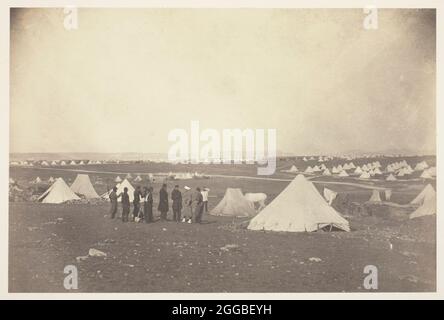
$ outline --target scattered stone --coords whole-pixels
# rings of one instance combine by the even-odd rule
[[[98,257],[106,257],[107,255],[107,254],[99,250],[92,248],[90,248],[89,251],[89,256]]]
[[[76,256],[76,261],[79,262],[86,260],[89,256],[78,256],[77,258]]]
[[[312,257],[308,259],[310,260],[308,261],[315,262],[320,262],[323,260],[317,257]]]
[[[239,246],[235,244],[228,244],[220,248],[220,250],[228,252],[230,249],[234,249],[239,248]]]

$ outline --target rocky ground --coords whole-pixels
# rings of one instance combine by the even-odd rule
[[[78,291],[85,292],[358,292],[368,291],[363,285],[366,275],[363,271],[366,265],[375,265],[378,270],[378,291],[435,291],[436,269],[435,216],[412,220],[404,219],[393,219],[389,216],[349,216],[353,232],[283,233],[247,231],[244,220],[206,216],[202,225],[158,221],[152,224],[125,223],[107,218],[108,204],[78,204],[50,205],[28,202],[10,203],[9,291],[14,292],[66,292],[63,283],[65,275],[64,268],[68,265],[76,266],[79,274]],[[107,256],[89,256],[90,249],[97,249]]]

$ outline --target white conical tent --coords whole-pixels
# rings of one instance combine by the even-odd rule
[[[135,182],[139,182],[143,180],[142,179],[139,174],[134,180]]]
[[[369,202],[381,202],[380,194],[378,190],[373,190],[372,194],[369,200]]]
[[[36,179],[31,182],[33,183],[41,183],[42,181],[40,177],[36,177]]]
[[[71,186],[71,190],[77,194],[79,194],[85,196],[85,198],[89,199],[94,198],[99,198],[99,196],[96,192],[92,184],[88,175],[86,174],[78,174]]]
[[[65,166],[66,164],[66,162],[65,161],[61,161],[60,165]]]
[[[392,174],[390,174],[386,179],[386,181],[396,181],[397,180],[395,176]]]
[[[350,231],[349,225],[348,221],[341,217],[337,211],[328,205],[324,199],[319,193],[313,184],[302,175],[298,175],[272,202],[255,217],[249,223],[248,229],[253,230],[287,231],[290,232],[311,232],[328,226],[332,226],[345,231]]]
[[[49,163],[46,161],[42,161],[41,164],[43,166],[49,166]]]
[[[49,183],[53,183],[55,180],[51,175],[50,178],[48,180]]]
[[[117,176],[114,181],[118,183],[123,181],[122,180],[120,177],[121,176]]]
[[[362,179],[368,179],[370,178],[370,174],[367,172],[363,172],[360,176],[359,178]]]
[[[304,172],[307,173],[313,173],[313,170],[309,165]]]
[[[297,172],[298,170],[296,166],[295,165],[291,165],[293,166],[289,169],[289,172]]]
[[[69,187],[62,178],[57,178],[55,182],[37,199],[43,203],[52,203],[56,204],[65,202],[71,200],[75,200],[80,199]]]
[[[359,174],[359,175],[363,173],[362,169],[358,166],[354,171],[354,174]]]
[[[436,214],[436,193],[434,196],[426,199],[425,198],[421,206],[416,209],[412,214],[411,212],[410,219],[411,219],[423,216]]]
[[[416,205],[420,205],[429,200],[429,199],[433,199],[436,198],[436,193],[431,184],[428,184],[418,195],[418,196],[413,199],[410,203],[411,204]]]
[[[53,166],[57,165],[57,162],[56,161],[52,161],[51,164]]]
[[[117,190],[116,194],[119,195],[123,193],[125,187],[128,188],[128,193],[130,202],[132,202],[134,199],[134,193],[135,189],[130,183],[126,178],[123,182],[116,184]],[[102,195],[101,197],[107,199],[109,199],[109,195],[112,190],[109,190],[109,191]],[[121,197],[119,197],[117,202],[121,202]]]
[[[76,165],[76,163],[73,159],[70,163],[70,165]]]
[[[223,198],[219,203],[210,213],[211,215],[222,216],[245,217],[251,217],[257,213],[254,209],[253,203],[247,200],[242,193],[241,189],[237,188],[227,188],[225,194]]]
[[[376,167],[373,171],[375,175],[382,175],[382,173],[379,168],[380,167]]]
[[[431,179],[433,178],[430,174],[428,170],[426,170],[428,169],[424,170],[420,176],[420,178],[427,179]]]
[[[322,175],[323,174],[325,176],[330,176],[331,174],[330,170],[327,168],[323,171]]]
[[[436,177],[436,167],[429,167],[427,170],[427,171],[432,177]]]
[[[423,161],[418,163],[417,163],[414,169],[416,171],[420,171],[424,170],[428,168],[428,166],[427,162]]]
[[[339,174],[338,176],[341,177],[348,177],[349,176],[345,170],[342,170]]]
[[[128,173],[125,178],[128,179],[132,179],[132,175],[129,173]]]

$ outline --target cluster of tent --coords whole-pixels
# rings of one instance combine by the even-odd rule
[[[62,160],[62,161],[55,160],[51,162],[51,165],[63,165],[61,166],[70,165],[89,165],[98,164],[102,164],[102,161],[96,160],[98,161],[91,160],[87,161],[81,160],[77,163],[75,160],[67,161]]]
[[[401,177],[412,174],[415,171],[423,170],[423,171],[420,177],[424,179],[431,179],[436,176],[436,167],[429,167],[426,161],[422,161],[417,164],[413,170],[406,160],[402,160],[402,161],[391,163],[387,166],[385,171],[383,173],[381,163],[378,161],[370,162],[361,166],[357,166],[352,162],[342,165],[334,166],[330,169],[323,164],[313,166],[308,166],[303,172],[307,174],[319,173],[325,176],[330,176],[334,174],[340,177],[347,177],[351,175],[357,176],[361,179],[369,179],[375,176],[381,176],[385,173],[389,173],[385,180],[390,181],[396,181],[397,177]],[[294,173],[302,172],[295,165],[292,165],[290,169],[281,170],[281,172]]]
[[[382,166],[379,161],[376,161],[372,163],[368,163],[361,166],[356,167],[353,173],[357,176],[358,174],[360,179],[368,179],[375,176],[383,174],[380,168],[382,167]]]
[[[324,189],[325,200],[313,184],[300,173],[267,207],[257,214],[251,202],[247,200],[240,189],[236,188],[228,188],[223,198],[209,214],[221,216],[252,217],[247,229],[254,230],[282,231],[295,232],[309,232],[319,230],[327,227],[334,228],[346,231],[350,231],[349,223],[332,207],[328,204],[333,201],[337,194],[333,191],[328,189]]]
[[[32,184],[48,183],[52,183],[55,182],[56,179],[54,177],[50,176],[51,177],[47,179],[49,180],[44,181],[38,176],[33,180],[29,182]]]
[[[248,225],[249,230],[300,232],[311,232],[326,228],[350,231],[349,222],[331,206],[338,193],[324,187],[323,198],[312,182],[307,179],[300,173],[268,206],[256,215],[254,208],[239,188],[228,188],[223,198],[209,214],[221,216],[252,217]],[[410,215],[410,219],[426,215],[436,214],[436,193],[431,185],[427,185],[424,190],[409,204],[418,208]],[[381,191],[374,189],[368,203],[382,203],[380,192]],[[385,200],[389,201],[392,194],[391,189],[385,189]]]
[[[400,161],[389,164],[386,168],[386,172],[391,173],[389,174],[395,175],[399,177],[403,177],[403,176],[412,174],[414,171],[410,165],[404,160]]]
[[[422,171],[420,177],[424,179],[431,179],[435,177],[436,177],[436,167],[429,167],[429,166],[426,161],[422,161],[418,163],[417,163],[414,169],[414,171]]]
[[[410,214],[409,218],[411,219],[423,216],[436,214],[436,193],[431,184],[428,184],[419,194],[419,195],[412,200],[409,205],[416,207],[416,210]],[[373,203],[378,203],[382,202],[379,190],[374,189],[368,202]],[[385,200],[388,201],[390,200],[392,192],[390,189],[385,189]]]
[[[171,178],[175,180],[184,180],[193,179],[194,177],[195,176],[191,173],[189,172],[177,173],[173,173],[171,172],[167,175]]]
[[[398,176],[396,177],[403,177],[407,175],[410,175],[416,171],[422,171],[420,178],[427,179],[431,179],[436,176],[436,167],[430,167],[425,160],[420,162],[416,164],[414,170],[404,159],[403,161],[391,163],[386,167],[386,172],[390,173],[391,180],[396,180],[392,177]]]
[[[35,161],[13,161],[9,164],[19,166],[34,166],[34,164],[36,164],[42,166],[57,166],[78,165],[87,165],[98,164],[102,164],[103,162],[99,160],[81,160],[77,162],[76,160],[44,160],[39,162]]]
[[[325,162],[333,159],[333,157],[331,156],[319,156],[317,160],[319,162]],[[310,158],[304,157],[303,160],[304,162],[316,160],[316,158],[312,156]]]
[[[53,179],[53,183],[37,200],[43,203],[52,203],[56,204],[61,203],[72,200],[76,200],[80,199],[79,195],[80,195],[88,199],[100,198],[96,192],[87,174],[78,174],[71,186],[68,186],[65,181],[61,178]]]
[[[32,166],[34,165],[32,161],[28,161],[24,160],[25,161],[12,161],[11,160],[10,165],[15,166]]]
[[[223,198],[210,214],[220,216],[243,217],[252,218],[248,225],[248,229],[255,230],[298,232],[311,232],[326,228],[350,231],[349,223],[331,205],[338,193],[324,187],[323,197],[311,181],[308,180],[300,173],[268,206],[257,214],[253,203],[247,199],[239,188],[227,188]],[[79,195],[89,199],[99,198],[87,174],[78,174],[72,185],[68,186],[62,178],[57,178],[54,182],[38,199],[41,203],[62,203],[67,201],[80,199]],[[415,211],[410,215],[411,219],[423,216],[436,214],[436,192],[429,183],[409,204],[416,207]],[[134,188],[128,180],[128,178],[116,184],[118,194],[122,193],[125,187],[128,188],[129,199],[133,201]],[[377,203],[382,201],[379,190],[374,190],[368,202]],[[385,200],[390,200],[391,190],[385,189]],[[109,191],[99,197],[109,199]],[[11,179],[10,183],[16,182]]]
[[[128,173],[124,178],[124,179],[129,180],[133,180],[133,182],[142,182],[143,180],[143,179],[140,174],[137,174],[133,179],[133,175],[132,177],[131,173]],[[119,176],[117,176],[114,180],[114,182],[119,183],[120,183],[124,180]],[[154,179],[154,177],[152,173],[148,173],[147,176],[150,181],[153,181]]]

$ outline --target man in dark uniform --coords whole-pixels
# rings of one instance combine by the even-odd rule
[[[134,196],[133,205],[134,206],[133,213],[133,220],[137,217],[138,217],[140,209],[140,202],[141,194],[141,190],[140,186],[137,186],[134,192]]]
[[[198,186],[192,196],[193,220],[193,222],[196,223],[201,223],[201,219],[203,211],[203,199],[200,188]]]
[[[179,189],[179,187],[180,186],[176,185],[171,194],[171,197],[173,202],[172,206],[173,212],[173,217],[174,221],[179,222],[180,222],[181,218],[182,202],[182,194]]]
[[[158,209],[161,213],[160,217],[162,221],[166,221],[167,219],[167,213],[169,209],[168,199],[167,186],[166,184],[163,184],[161,189],[159,193],[159,202]]]
[[[116,215],[117,211],[117,207],[118,203],[117,204],[118,197],[116,191],[117,193],[117,187],[113,187],[112,191],[110,192],[109,197],[111,204],[110,215],[111,219],[114,219]]]
[[[125,186],[123,194],[121,195],[122,199],[121,201],[122,205],[122,221],[127,223],[130,210],[130,202],[128,192],[128,188],[126,187]]]
[[[153,194],[152,196],[153,188],[151,187],[147,188],[145,188],[145,192],[144,211],[144,218],[146,223],[150,223],[153,222]]]

